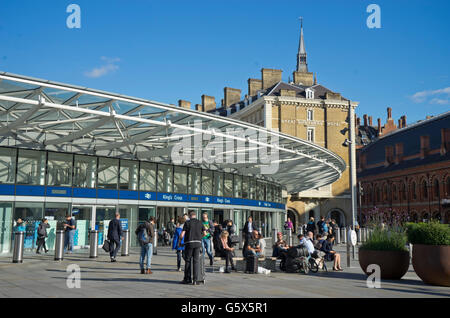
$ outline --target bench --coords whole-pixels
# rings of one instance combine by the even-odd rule
[[[259,257],[258,260],[258,266],[268,269],[272,271],[275,271],[279,269],[279,262],[280,260],[275,257]],[[246,262],[244,257],[233,257],[233,261],[237,271],[245,271],[246,266]],[[213,272],[218,271],[220,267],[218,263],[221,262],[225,263],[225,258],[223,257],[214,257],[214,261]]]

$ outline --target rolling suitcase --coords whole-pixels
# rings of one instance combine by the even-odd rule
[[[246,257],[246,273],[255,274],[259,273],[258,272],[258,257],[255,255],[250,255]]]
[[[206,283],[205,266],[205,258],[203,254],[203,244],[202,247],[200,251],[199,260],[199,267],[198,278],[197,282],[205,284]],[[193,263],[192,264],[192,279],[194,278],[194,274],[193,272],[194,268]]]

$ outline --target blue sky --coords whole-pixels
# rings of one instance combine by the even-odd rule
[[[299,33],[298,16],[304,16],[305,45],[308,55],[309,71],[317,72],[319,83],[353,100],[361,102],[357,112],[359,116],[366,113],[385,120],[387,106],[392,107],[394,120],[406,113],[408,123],[450,110],[450,40],[450,1],[370,0],[267,1],[263,0],[155,1],[140,0],[104,1],[97,0],[45,1],[0,0],[0,70],[175,104],[178,99],[188,99],[194,104],[200,103],[202,94],[215,96],[218,104],[223,96],[223,87],[228,86],[242,89],[243,95],[247,93],[247,78],[260,78],[261,67],[283,69],[283,79],[287,81],[295,67]],[[372,2],[381,7],[381,29],[370,29],[365,25],[368,14],[365,9]],[[81,6],[81,29],[68,29],[66,8],[71,2]]]

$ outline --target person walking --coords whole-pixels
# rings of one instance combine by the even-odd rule
[[[66,216],[66,220],[64,224],[63,224],[65,232],[65,234],[64,253],[68,252],[69,254],[73,253],[74,239],[75,232],[76,228],[76,223],[72,216],[70,214]]]
[[[120,219],[120,215],[117,211],[115,214],[115,218],[110,221],[108,228],[108,232],[107,237],[110,242],[110,254],[111,262],[116,262],[116,256],[118,251],[120,247],[120,241],[123,239],[122,234],[123,234]]]
[[[293,223],[290,218],[291,217],[288,217],[286,222],[285,223],[284,227],[286,231],[289,231],[290,229],[291,233],[294,233],[293,224]]]
[[[175,219],[173,218],[171,218],[169,222],[168,222],[166,227],[167,229],[167,231],[170,236],[170,241],[172,241],[176,228]]]
[[[185,248],[184,245],[184,238],[180,241],[180,235],[183,229],[183,228],[185,221],[184,217],[180,216],[179,218],[178,216],[178,223],[175,230],[173,238],[172,249],[176,250],[177,258],[177,271],[181,273],[181,260],[183,256]]]
[[[210,260],[210,264],[212,267],[213,263],[213,256],[212,252],[211,243],[212,237],[214,233],[214,227],[213,222],[208,219],[208,214],[203,212],[202,217],[202,224],[206,231],[206,235],[202,238],[202,256],[204,259],[205,255],[205,250]]]
[[[139,225],[135,232],[138,237],[138,241],[141,247],[140,262],[140,266],[141,274],[152,274],[151,267],[151,263],[153,252],[154,226],[156,222],[155,218],[152,215],[147,222],[146,220],[143,224]],[[146,258],[146,268],[145,270],[144,263]]]
[[[48,221],[45,217],[41,222],[38,227],[37,234],[38,235],[37,242],[37,248],[36,253],[39,254],[40,254],[40,250],[42,246],[46,254],[48,251],[48,250],[45,243],[45,239],[48,237],[47,230],[50,226],[48,223]]]
[[[246,223],[245,224],[243,230],[244,242],[244,246],[248,244],[247,243],[251,237],[254,229],[253,220],[252,216],[249,216]]]
[[[199,275],[199,267],[200,249],[202,246],[202,239],[206,234],[206,230],[203,225],[201,221],[197,219],[196,213],[193,209],[190,213],[190,218],[184,225],[183,230],[180,235],[180,239],[184,238],[185,248],[185,266],[184,279],[180,282],[183,284],[188,284],[199,285],[198,281]],[[191,275],[192,266],[193,268],[193,278]],[[179,240],[179,245],[181,242]]]

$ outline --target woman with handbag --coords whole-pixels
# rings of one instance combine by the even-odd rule
[[[224,257],[226,261],[226,264],[225,273],[231,273],[231,272],[228,268],[231,264],[231,268],[234,272],[236,269],[233,262],[234,252],[234,248],[228,246],[228,238],[229,234],[227,230],[222,231],[222,232],[218,241],[218,247],[217,252],[219,257]]]

